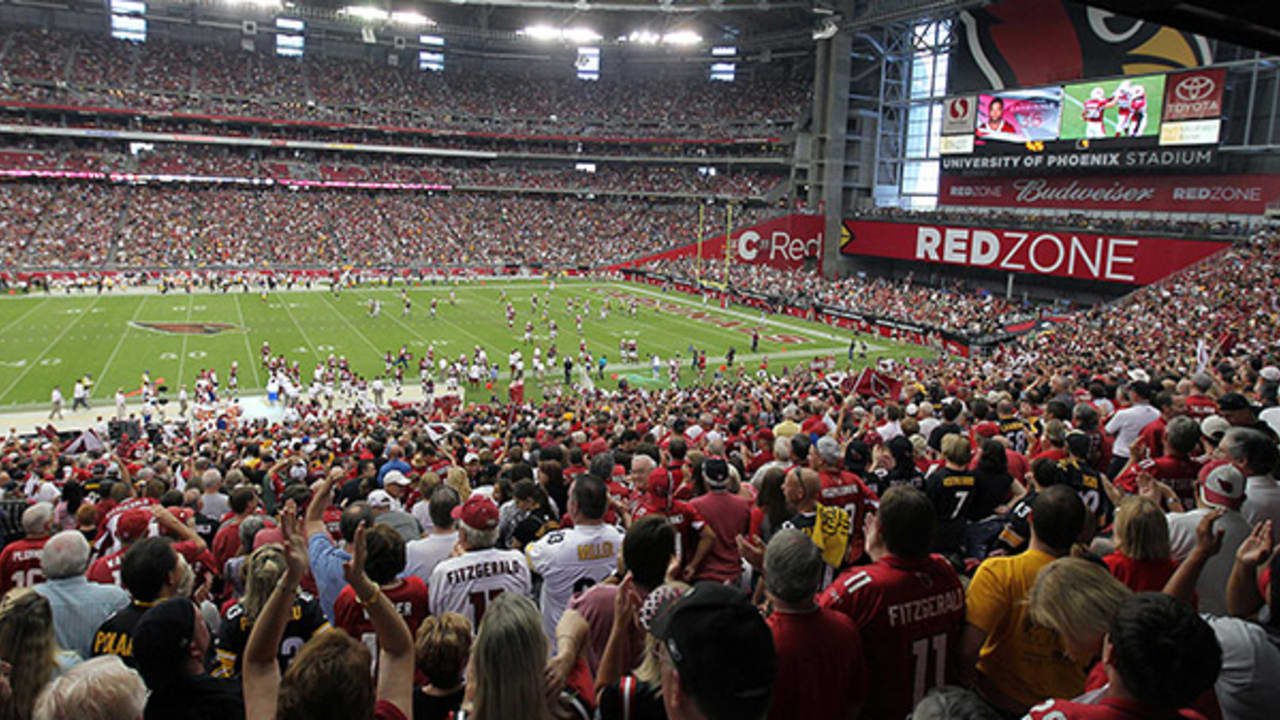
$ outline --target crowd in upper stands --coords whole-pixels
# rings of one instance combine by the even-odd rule
[[[0,92],[15,100],[80,105],[446,129],[523,129],[583,135],[641,134],[661,126],[663,136],[741,137],[785,131],[808,102],[808,88],[804,83],[745,79],[730,83],[605,78],[590,82],[470,74],[449,70],[440,73],[420,71],[412,61],[399,68],[361,59],[289,58],[273,55],[274,47],[256,53],[216,46],[178,43],[155,37],[141,44],[65,32],[15,27],[9,32],[0,65],[7,81]],[[405,105],[405,96],[430,97],[432,102]]]
[[[1056,227],[1088,229],[1097,231],[1174,233],[1179,234],[1237,236],[1251,232],[1254,225],[1234,219],[1150,218],[1127,213],[1116,216],[1102,216],[1097,213],[1075,212],[1037,213],[985,208],[971,210],[950,208],[944,212],[931,210],[918,210],[893,207],[877,207],[864,212],[864,218],[871,220],[882,219],[923,223],[971,223],[991,227],[1024,227],[1029,223],[1048,223]]]

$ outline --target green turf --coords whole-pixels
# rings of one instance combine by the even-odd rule
[[[46,405],[53,385],[61,384],[69,408],[73,383],[87,371],[96,379],[92,397],[98,407],[109,401],[117,388],[137,389],[144,370],[174,391],[184,382],[190,387],[200,369],[213,367],[224,383],[231,361],[239,361],[241,393],[250,393],[266,385],[258,348],[268,340],[273,351],[300,361],[307,382],[316,361],[332,353],[349,357],[354,371],[369,378],[382,372],[382,353],[407,344],[416,358],[433,342],[437,356],[454,358],[480,344],[504,372],[497,392],[505,393],[506,354],[520,346],[531,377],[531,347],[521,344],[525,321],[535,320],[535,338],[544,351],[550,343],[546,327],[532,315],[530,297],[549,288],[539,280],[411,287],[412,316],[402,318],[399,288],[364,288],[343,291],[339,299],[324,291],[275,292],[264,303],[256,294],[160,293],[152,288],[141,294],[40,294],[7,296],[0,303],[0,406]],[[750,359],[750,335],[721,325],[735,322],[748,327],[759,323],[759,312],[736,306],[726,312],[679,293],[666,294],[641,285],[562,282],[552,296],[552,315],[559,323],[559,356],[579,352],[573,316],[566,312],[566,296],[592,300],[591,317],[584,317],[584,333],[593,356],[604,352],[609,362],[605,387],[614,373],[651,388],[648,357],[655,352],[664,360],[680,352],[686,378],[690,345],[709,351],[708,368],[718,368],[731,345],[754,371],[760,361]],[[807,362],[813,356],[834,354],[843,366],[849,333],[792,318],[769,316],[788,327],[764,326],[759,353],[771,355],[771,370]],[[643,305],[633,320],[615,298],[609,320],[600,321],[598,309],[607,293],[632,294],[708,313],[698,320]],[[236,329],[213,335],[177,335],[139,328],[131,322],[203,322],[232,324]],[[902,358],[929,354],[920,348],[867,336],[876,349],[871,356]],[[619,368],[618,340],[635,334],[643,368]],[[514,330],[507,329],[499,294],[504,288],[518,313]],[[371,295],[384,301],[380,318],[369,319],[365,303]],[[440,298],[437,320],[429,319],[430,297]],[[418,384],[416,361],[406,375],[406,384]],[[530,376],[525,397],[537,397],[537,384]],[[456,290],[457,306],[452,308],[447,300],[450,289]],[[547,372],[548,381],[562,377],[562,369]],[[781,334],[795,337],[766,339]]]
[[[1087,138],[1086,124],[1082,115],[1085,100],[1089,99],[1092,88],[1101,87],[1107,97],[1111,97],[1122,80],[1108,80],[1066,86],[1062,112],[1060,139],[1067,140]],[[1158,132],[1162,113],[1164,90],[1164,75],[1128,78],[1130,85],[1142,85],[1147,97],[1146,104],[1147,122],[1140,137],[1155,136]],[[1108,137],[1114,135],[1119,118],[1117,108],[1111,107],[1104,110],[1104,124]]]

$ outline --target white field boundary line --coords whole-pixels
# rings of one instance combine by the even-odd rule
[[[441,322],[455,329],[460,333],[471,339],[475,344],[484,347],[489,344],[481,338],[467,330],[460,325],[450,320],[446,319],[440,314],[431,322]],[[361,296],[367,296],[372,293],[381,291],[386,292],[392,291],[392,288],[370,288],[366,289],[360,289],[357,293]],[[427,338],[420,338],[418,342],[432,342]],[[397,318],[394,318],[397,323],[405,324]],[[387,317],[393,317],[395,313],[390,313]],[[446,359],[449,357],[445,355]]]
[[[45,348],[35,360],[23,370],[13,382],[0,393],[0,400],[7,396],[33,368],[37,366],[40,362],[59,341],[92,310],[102,297],[97,295],[92,303],[81,311]]]
[[[242,335],[246,349],[247,355],[247,363],[251,369],[254,379],[255,384],[261,385],[261,379],[257,367],[259,360],[254,357],[253,351],[248,338],[248,329],[239,299],[239,293],[231,293],[237,312]]]
[[[744,312],[717,306],[703,306],[700,302],[677,296],[654,291],[646,286],[637,284],[633,285],[613,282],[604,285],[647,295],[651,297],[730,316],[753,323],[764,324],[785,329],[797,333],[813,335],[846,344],[852,337],[864,335],[860,332],[849,336],[841,336],[816,328],[807,328],[767,317],[762,320],[758,315],[754,317]],[[869,352],[889,349],[869,343],[867,348]]]
[[[0,329],[0,335],[4,335],[8,333],[9,330],[18,325],[18,324],[45,304],[51,298],[44,298],[27,311]]]
[[[144,296],[139,299],[138,305],[132,318],[126,325],[124,330],[94,383],[95,387],[105,394],[97,396],[104,398],[108,396],[104,393],[110,392],[104,382],[106,375],[126,340],[130,330],[138,327],[136,323],[149,296]],[[91,398],[97,394],[91,393]]]

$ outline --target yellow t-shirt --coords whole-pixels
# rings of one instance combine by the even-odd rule
[[[1040,569],[1056,558],[1040,551],[1030,549],[1016,556],[989,558],[981,564],[967,590],[966,597],[966,621],[987,633],[987,638],[980,651],[978,664],[979,688],[989,688],[1028,707],[1048,698],[1073,698],[1083,693],[1085,674],[1064,653],[1057,633],[1031,622],[1026,601]]]

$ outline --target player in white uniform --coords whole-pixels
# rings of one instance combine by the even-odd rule
[[[532,596],[532,584],[529,568],[518,550],[495,549],[498,536],[499,510],[492,500],[482,495],[473,495],[463,504],[454,508],[453,515],[459,522],[458,529],[459,543],[467,550],[461,555],[446,559],[437,564],[428,581],[430,614],[437,616],[447,611],[461,613],[471,621],[473,630],[478,627],[488,604],[504,591]]]
[[[1104,117],[1106,108],[1112,105],[1113,100],[1106,97],[1102,87],[1094,87],[1091,92],[1090,98],[1085,101],[1082,115],[1085,125],[1087,138],[1102,138],[1106,136]]]
[[[623,532],[616,527],[602,522],[607,506],[607,491],[602,481],[592,476],[581,476],[573,482],[567,511],[574,523],[573,528],[551,532],[525,548],[530,567],[543,578],[540,602],[545,633],[554,640],[556,625],[573,595],[605,579],[615,570],[623,541]]]

